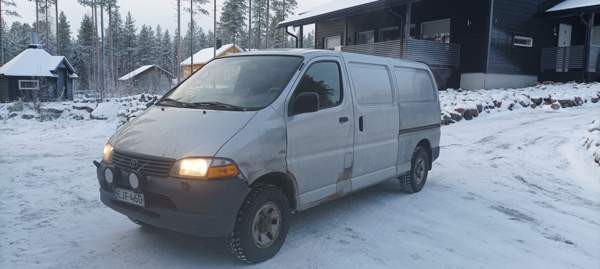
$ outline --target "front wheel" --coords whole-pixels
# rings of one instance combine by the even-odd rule
[[[406,176],[401,179],[404,191],[408,193],[416,193],[421,191],[425,184],[427,179],[429,168],[430,161],[429,160],[429,156],[427,152],[424,148],[419,146],[415,150],[412,157],[411,164],[411,170],[408,176]]]
[[[270,185],[261,185],[253,189],[244,202],[238,214],[234,231],[228,242],[231,252],[240,260],[247,263],[258,263],[269,259],[276,255],[283,244],[287,235],[290,215],[289,203],[286,197],[278,187]]]

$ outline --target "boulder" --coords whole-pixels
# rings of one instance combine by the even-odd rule
[[[558,100],[558,102],[562,108],[565,108],[577,106],[576,105],[574,100],[564,99],[562,100]]]
[[[580,106],[584,104],[585,103],[583,99],[584,98],[579,97],[575,97],[574,99],[574,103],[576,106]]]
[[[483,105],[479,104],[478,103],[477,108],[478,112],[481,113],[482,113],[484,109]]]
[[[89,112],[87,113],[91,113],[94,109],[89,106],[72,106],[73,109],[78,110],[83,110]]]
[[[8,118],[11,119],[9,118],[13,118],[19,115],[16,113],[11,113],[12,114],[9,114]]]
[[[453,123],[455,123],[452,119],[452,117],[447,114],[445,114],[442,116],[441,123],[443,125],[449,125]]]
[[[453,121],[456,122],[461,121],[463,118],[462,114],[461,114],[454,112],[450,112],[450,116]]]
[[[467,109],[463,114],[464,119],[468,120],[472,120],[474,118],[479,116],[479,113],[477,109]]]
[[[24,114],[20,117],[22,117],[22,119],[27,119],[27,120],[35,118],[35,116],[30,114]]]
[[[531,98],[532,103],[536,106],[540,106],[542,104],[543,100],[542,98]]]
[[[550,97],[546,98],[543,98],[544,104],[547,105],[552,105],[554,102],[554,100]]]
[[[18,112],[23,111],[24,108],[23,103],[22,101],[17,101],[12,104],[7,106],[7,110],[10,112]]]
[[[494,100],[493,102],[495,107],[497,108],[501,108],[502,104],[502,103],[503,102],[499,101]]]
[[[592,103],[598,103],[600,101],[600,97],[592,97],[591,100]]]
[[[552,103],[550,107],[555,110],[557,110],[561,108],[561,105],[558,103]]]
[[[509,111],[513,111],[515,107],[515,104],[513,103],[511,103],[508,108]]]

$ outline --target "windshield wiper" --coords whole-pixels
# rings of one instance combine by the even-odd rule
[[[189,107],[189,104],[176,100],[170,98],[166,98],[157,103],[159,105],[164,105],[178,107]]]
[[[196,107],[204,107],[219,108],[236,111],[248,111],[248,108],[246,108],[229,104],[224,103],[220,102],[198,102],[190,104]]]

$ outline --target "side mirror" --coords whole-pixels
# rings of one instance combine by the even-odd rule
[[[304,92],[295,97],[293,101],[293,106],[291,111],[291,115],[295,115],[307,113],[317,112],[319,109],[319,95],[314,92]]]

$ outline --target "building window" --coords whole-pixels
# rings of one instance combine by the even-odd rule
[[[397,26],[393,27],[383,28],[379,30],[379,41],[382,42],[387,41],[396,40],[400,39],[401,33],[400,26]]]
[[[40,89],[38,80],[20,80],[18,81],[19,85],[19,90],[38,90]]]
[[[338,36],[325,37],[324,40],[324,48],[327,49],[334,49],[339,46],[341,46],[341,36],[338,35]]]
[[[521,36],[515,35],[513,38],[513,45],[519,47],[529,47],[529,48],[533,47],[533,45],[534,39],[531,37]]]
[[[357,31],[356,44],[370,44],[374,43],[375,39],[375,32],[372,30],[368,31],[358,32]]]
[[[441,19],[443,20],[430,21],[421,23],[421,38],[425,40],[429,40],[434,41],[445,43],[450,43],[451,27],[451,19]]]

